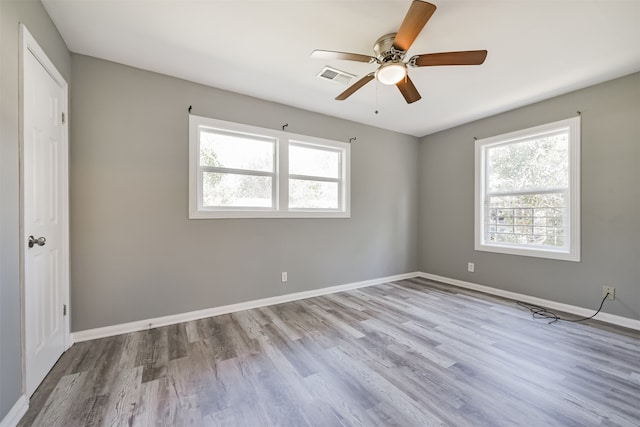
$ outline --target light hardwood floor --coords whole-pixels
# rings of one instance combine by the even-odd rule
[[[640,426],[640,333],[596,323],[553,323],[532,319],[530,313],[510,301],[422,279],[411,279],[387,284],[77,344],[63,355],[31,399],[30,408],[19,426],[372,426]]]

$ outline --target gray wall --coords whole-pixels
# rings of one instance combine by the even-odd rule
[[[71,250],[72,330],[76,331],[201,309],[414,271],[417,266],[417,164],[418,142],[416,138],[260,100],[73,53],[72,58],[70,178],[71,186]],[[191,104],[195,114],[276,129],[287,123],[291,132],[344,141],[357,136],[352,146],[352,217],[348,219],[250,219],[188,220],[188,108]],[[287,285],[280,284],[280,271],[288,271]]]
[[[65,44],[39,1],[25,0],[20,1],[0,0],[0,200],[0,398],[0,420],[3,419],[22,393],[22,377],[20,293],[19,264],[19,145],[18,141],[19,123],[19,76],[18,72],[19,38],[19,23],[23,22],[68,82],[70,78],[70,55]]]
[[[635,319],[640,318],[640,73],[625,77],[422,138],[420,146],[419,267],[421,271],[489,286],[582,307],[597,308],[601,299],[601,287],[605,284],[616,287],[616,301],[606,301],[603,311]],[[578,263],[474,251],[473,223],[474,219],[474,136],[480,138],[517,130],[574,116],[577,110],[582,112],[582,210],[582,261]],[[467,273],[467,262],[475,262],[475,273]]]

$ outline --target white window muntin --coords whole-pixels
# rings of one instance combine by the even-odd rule
[[[350,218],[350,144],[347,143],[285,132],[193,115],[189,115],[189,219],[240,218]],[[199,167],[200,150],[199,143],[199,126],[206,128],[276,139],[276,156],[274,184],[272,188],[275,190],[274,209],[242,208],[231,207],[227,208],[202,209],[202,173]],[[342,179],[339,187],[341,192],[341,209],[288,209],[288,148],[290,143],[307,144],[311,146],[342,150],[341,161],[341,169]]]
[[[326,208],[295,208],[289,207],[289,211],[297,211],[302,212],[306,211],[313,212],[331,211],[338,212],[343,211],[345,203],[344,196],[345,189],[343,184],[345,172],[345,149],[337,147],[333,144],[329,147],[326,143],[322,144],[290,140],[289,141],[288,147],[297,146],[303,148],[309,148],[338,154],[338,173],[336,178],[313,175],[293,174],[289,173],[288,178],[290,180],[294,179],[299,180],[322,182],[336,183],[338,190],[338,205],[336,209]]]
[[[475,231],[474,244],[475,250],[554,259],[573,261],[580,261],[580,116],[510,133],[477,140],[475,144]],[[487,149],[501,145],[513,144],[524,141],[561,134],[568,133],[568,152],[569,182],[567,187],[555,188],[528,189],[517,191],[502,191],[488,193]],[[567,237],[564,247],[553,247],[530,244],[516,244],[489,242],[486,239],[487,231],[486,227],[489,197],[497,196],[553,193],[562,191],[567,199],[565,218],[568,218]]]

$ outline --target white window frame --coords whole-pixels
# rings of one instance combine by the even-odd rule
[[[231,122],[194,115],[189,115],[189,219],[256,218],[350,218],[350,144],[342,142]],[[248,172],[244,170],[228,170],[232,173],[253,174],[264,176],[273,176],[272,208],[260,207],[213,207],[203,206],[202,174],[204,170],[219,170],[224,172],[226,168],[208,167],[200,166],[200,140],[199,135],[201,129],[207,129],[215,132],[243,134],[251,137],[275,139],[274,173]],[[289,175],[288,150],[290,145],[296,145],[339,152],[341,156],[339,180],[300,175]],[[320,181],[338,182],[339,192],[338,209],[304,208],[289,209],[289,179],[299,177]]]
[[[475,186],[474,250],[499,253],[580,262],[580,120],[580,116],[496,136],[475,140]],[[487,199],[486,152],[487,148],[503,145],[545,136],[545,135],[567,130],[569,135],[568,154],[569,160],[568,211],[569,225],[568,245],[564,248],[552,248],[541,246],[490,242],[485,239],[487,219]]]

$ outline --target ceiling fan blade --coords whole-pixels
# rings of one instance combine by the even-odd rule
[[[479,65],[483,63],[487,55],[487,50],[477,50],[475,51],[445,52],[439,53],[425,54],[413,56],[408,63],[418,67],[427,66],[467,65]]]
[[[402,94],[408,104],[415,102],[421,99],[421,95],[419,93],[411,80],[408,75],[404,79],[397,83],[396,85]]]
[[[342,52],[322,50],[315,50],[311,53],[311,57],[321,59],[334,59],[355,61],[360,62],[371,63],[376,62],[376,58],[368,55],[359,54]]]
[[[413,43],[416,38],[436,10],[436,6],[430,3],[418,0],[414,0],[409,9],[395,37],[393,45],[397,50],[407,51]]]
[[[369,82],[374,79],[375,73],[371,72],[363,77],[340,94],[334,99],[338,100],[345,100],[354,93]]]

